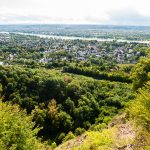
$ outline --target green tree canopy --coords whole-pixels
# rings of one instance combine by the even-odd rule
[[[130,110],[131,114],[135,120],[137,124],[144,127],[144,129],[148,130],[149,132],[150,130],[150,108],[149,110],[150,106],[150,82],[148,82],[145,87],[142,87],[144,88],[138,90],[137,98],[136,99],[132,105],[131,104],[131,108]]]
[[[141,87],[149,80],[150,80],[150,56],[147,58],[142,58],[139,63],[137,63],[133,71],[132,77],[133,81],[133,85],[134,89],[137,89]]]
[[[16,104],[15,106],[9,105],[0,101],[0,149],[3,150],[37,150],[39,146],[39,143],[37,139],[36,140],[36,135],[39,130],[38,128],[33,129],[35,125],[36,124],[32,122],[32,118],[31,116],[27,116],[26,112],[19,109],[19,108]]]

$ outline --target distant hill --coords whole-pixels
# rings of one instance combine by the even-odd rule
[[[108,31],[114,30],[117,31],[121,31],[125,30],[132,31],[149,31],[150,33],[150,26],[127,26],[111,25],[76,25],[60,24],[37,24],[29,25],[21,24],[23,25],[16,24],[18,25],[0,25],[0,31],[8,31],[12,32],[17,31],[46,31],[63,30],[94,30],[103,31],[101,30]]]
[[[36,25],[0,25],[0,32],[18,32],[29,33],[42,34],[51,35],[68,36],[87,37],[108,38],[125,39],[135,39],[139,40],[150,39],[150,27],[148,26],[124,26],[106,25],[75,25],[49,24],[38,24]]]

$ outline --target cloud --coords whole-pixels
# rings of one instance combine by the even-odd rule
[[[1,2],[0,9],[0,24],[37,24],[42,23],[40,24],[58,23],[81,24],[104,24],[125,25],[150,25],[150,12],[149,5],[150,1],[148,0],[92,0],[21,0],[17,0],[9,1],[11,0],[6,0]]]
[[[137,10],[129,9],[125,9],[123,10],[116,11],[110,12],[109,13],[109,22],[110,24],[129,25],[150,25],[150,16],[143,15],[136,11]]]
[[[81,13],[81,15],[78,11],[78,13],[65,15],[63,14],[64,12],[61,14],[53,12],[49,13],[41,13],[33,11],[34,12],[26,12],[19,9],[0,9],[0,24],[37,24],[41,23],[45,24],[52,23],[62,23],[77,24],[81,23],[82,24],[96,24],[100,22],[103,22],[107,20],[107,18],[105,14],[101,15],[100,16],[87,13],[88,14],[84,13],[85,14]]]

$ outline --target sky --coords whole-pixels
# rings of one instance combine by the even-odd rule
[[[108,24],[113,25],[139,25],[150,26],[150,0],[0,0],[0,24],[104,24],[104,25]]]

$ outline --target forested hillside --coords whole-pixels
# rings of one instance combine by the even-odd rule
[[[10,67],[1,67],[0,75],[2,91],[1,94],[3,101],[9,101],[13,104],[19,104],[22,108],[26,109],[28,113],[32,113],[34,120],[38,126],[42,127],[39,133],[39,136],[43,136],[45,140],[57,141],[55,142],[60,143],[65,136],[71,131],[76,134],[79,132],[83,132],[91,127],[94,128],[94,124],[104,123],[106,125],[108,124],[113,116],[121,111],[124,106],[130,101],[134,99],[134,92],[131,92],[131,84],[117,82],[113,82],[102,80],[97,80],[87,77],[70,74],[62,73],[59,71],[54,70],[38,69],[31,69],[20,67],[14,66]]]

